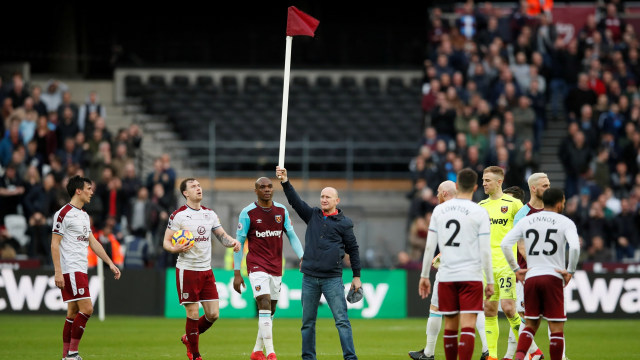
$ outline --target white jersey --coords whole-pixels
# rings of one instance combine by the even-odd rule
[[[172,213],[168,222],[168,229],[175,231],[182,230],[188,230],[194,235],[195,245],[189,250],[179,254],[176,265],[177,268],[181,269],[199,271],[211,270],[211,262],[212,244],[211,240],[212,230],[221,226],[219,219],[214,211],[203,206],[198,210],[193,209],[184,204],[182,207]]]
[[[522,218],[512,230],[503,239],[501,247],[510,249],[520,238],[524,239],[528,269],[525,279],[535,276],[546,275],[552,275],[562,279],[562,276],[555,269],[566,270],[574,272],[577,264],[580,246],[576,225],[568,218],[561,214],[545,210]],[[516,260],[511,252],[504,254],[513,270],[519,269]],[[569,267],[565,268],[565,251],[567,242],[570,248]]]
[[[62,236],[60,247],[60,259],[61,269],[63,274],[77,272],[87,273],[88,265],[88,252],[89,238],[91,231],[89,215],[84,211],[70,204],[67,204],[54,214],[54,220],[52,232]]]
[[[441,263],[438,269],[438,277],[440,282],[468,281],[483,281],[483,270],[489,282],[493,283],[491,260],[490,233],[490,222],[488,213],[485,209],[469,200],[459,199],[451,199],[437,206],[433,212],[431,219],[425,252],[421,277],[428,278],[431,266],[431,262],[437,245],[441,253]]]

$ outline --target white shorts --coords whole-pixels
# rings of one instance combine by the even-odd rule
[[[525,311],[524,308],[524,286],[522,282],[518,281],[516,283],[516,310],[518,313],[522,313]]]
[[[437,273],[432,288],[431,305],[439,308],[438,286],[439,282],[438,274]]]
[[[253,293],[254,298],[259,296],[269,294],[271,300],[278,300],[280,293],[282,280],[282,276],[273,276],[265,272],[253,272],[249,274],[249,278]]]

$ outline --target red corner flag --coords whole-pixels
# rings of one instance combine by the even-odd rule
[[[319,23],[318,20],[303,12],[299,10],[294,6],[290,6],[288,9],[288,13],[286,33],[287,36],[293,36],[300,35],[309,36],[313,37],[316,29]]]

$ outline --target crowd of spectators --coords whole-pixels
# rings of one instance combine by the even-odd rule
[[[417,154],[409,165],[414,188],[407,195],[410,201],[407,250],[399,256],[399,264],[414,264],[420,261],[426,241],[426,228],[431,212],[437,203],[436,190],[442,180],[455,180],[457,170],[467,166],[478,172],[480,180],[485,166],[497,165],[505,169],[504,187],[518,186],[528,191],[526,179],[532,172],[545,172],[540,163],[541,140],[548,123],[552,121],[566,125],[567,135],[557,150],[558,162],[562,164],[566,177],[565,184],[552,182],[552,186],[564,187],[567,199],[566,212],[576,223],[581,234],[583,261],[638,261],[640,224],[640,77],[639,42],[635,29],[621,18],[625,8],[620,1],[605,3],[586,19],[585,24],[572,39],[561,36],[549,12],[532,12],[522,0],[510,13],[495,9],[489,1],[478,6],[468,1],[450,22],[438,7],[431,11],[428,55],[424,62],[423,109],[425,118],[423,135],[419,141]],[[485,197],[479,179],[479,189],[473,198],[477,201]]]
[[[10,82],[0,87],[0,196],[0,258],[7,259],[25,257],[38,260],[45,265],[51,265],[50,247],[52,219],[53,214],[70,200],[65,186],[69,177],[80,174],[93,180],[94,195],[86,209],[91,218],[94,236],[101,241],[109,254],[119,266],[136,267],[152,266],[155,262],[162,267],[169,261],[159,249],[168,216],[175,207],[175,186],[176,176],[167,153],[155,160],[154,170],[145,177],[138,173],[137,159],[142,140],[139,127],[135,124],[120,129],[114,134],[105,126],[108,119],[105,108],[96,92],[89,93],[84,104],[75,103],[66,85],[58,81],[49,81],[44,91],[38,86],[28,86],[20,73],[13,75]],[[90,264],[95,266],[96,255],[90,253]],[[26,229],[25,234],[20,234],[22,223]]]

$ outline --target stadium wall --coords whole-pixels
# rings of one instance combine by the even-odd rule
[[[600,274],[578,271],[573,279],[565,289],[565,301],[568,318],[637,318],[640,314],[640,274]],[[184,317],[183,311],[177,303],[174,269],[161,270],[160,269],[126,270],[118,282],[110,277],[105,278],[106,286],[105,300],[107,315],[132,315]],[[391,270],[363,270],[364,301],[348,305],[351,318],[391,318],[424,317],[428,316],[429,298],[422,300],[417,294],[419,271]],[[33,314],[44,314],[63,313],[66,307],[61,298],[60,291],[55,287],[53,273],[49,271],[3,268],[0,272],[0,314],[16,313]],[[215,269],[219,293],[222,316],[230,318],[249,318],[255,316],[255,308],[249,288],[240,297],[232,288],[233,272]],[[278,312],[278,317],[301,318],[300,294],[301,274],[293,269],[285,272]],[[95,272],[90,272],[90,291],[93,301],[97,301],[100,288]],[[319,317],[330,318],[331,314],[327,306],[323,305],[319,311]],[[343,279],[347,290],[351,279],[350,271],[346,270]]]

